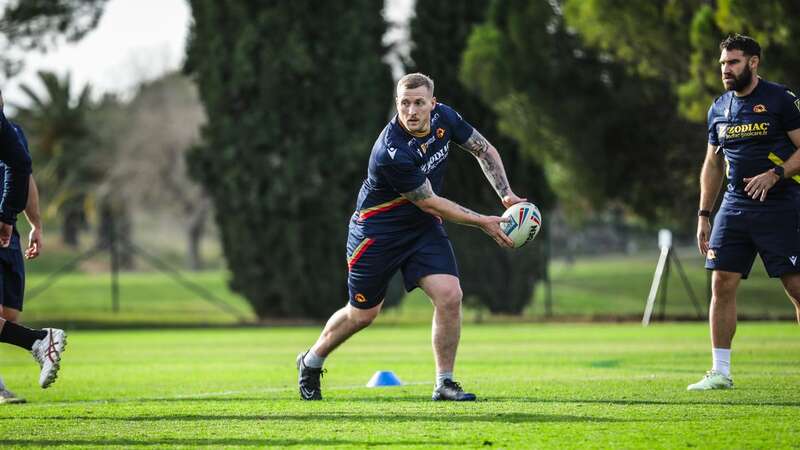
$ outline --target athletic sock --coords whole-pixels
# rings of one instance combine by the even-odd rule
[[[310,349],[306,354],[303,359],[303,363],[306,367],[313,368],[321,368],[323,365],[326,358],[325,357],[321,357],[317,355]]]
[[[453,380],[453,372],[439,372],[438,374],[437,372],[436,383],[436,388],[441,387],[445,379]]]
[[[47,331],[43,330],[34,330],[9,321],[6,321],[0,333],[0,342],[4,342],[30,350],[32,349],[34,342],[47,336]]]
[[[717,348],[712,348],[713,361],[713,365],[712,370],[713,370],[722,374],[729,377],[730,376],[731,354],[731,349]]]

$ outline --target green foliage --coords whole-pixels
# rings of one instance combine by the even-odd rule
[[[542,209],[549,207],[553,199],[541,167],[521,154],[520,147],[511,139],[499,132],[497,115],[459,80],[458,70],[467,39],[474,26],[484,20],[488,4],[488,0],[474,0],[454,3],[432,2],[418,2],[411,26],[413,70],[429,74],[436,82],[436,98],[454,108],[499,149],[512,187],[519,196],[527,196]],[[538,241],[520,250],[510,251],[502,249],[476,229],[450,224],[447,229],[453,241],[458,261],[462,285],[467,301],[484,307],[495,313],[520,314],[532,298],[532,288],[544,273],[547,226]],[[488,214],[502,214],[502,206],[497,195],[485,178],[477,162],[469,153],[458,151],[451,154],[448,160],[447,184],[443,195],[469,207]],[[444,22],[454,26],[440,26]]]
[[[227,4],[199,0],[191,2],[194,16],[186,69],[196,76],[210,124],[204,128],[205,143],[189,153],[190,174],[204,185],[214,204],[225,253],[233,278],[230,286],[249,300],[260,317],[325,317],[347,301],[344,240],[356,193],[364,172],[370,149],[386,119],[391,101],[392,86],[389,68],[381,60],[385,52],[380,41],[386,29],[379,2],[364,0],[347,5],[302,1],[272,5],[256,1]]]
[[[4,2],[0,24],[0,65],[5,76],[12,76],[21,70],[24,63],[24,52],[32,50],[48,50],[63,39],[70,42],[78,41],[97,26],[104,10],[107,0],[26,0]]]
[[[792,86],[800,86],[800,76],[794,68],[800,63],[800,58],[794,44],[800,36],[800,24],[794,19],[800,12],[800,4],[792,0],[772,0],[755,3],[743,0],[722,0],[712,3],[700,0],[663,0],[655,2],[645,0],[622,2],[611,0],[566,0],[564,9],[565,19],[570,26],[574,27],[588,45],[610,54],[616,59],[626,63],[642,78],[666,78],[678,99],[675,111],[692,122],[703,123],[710,103],[722,90],[717,62],[719,55],[718,44],[726,34],[740,33],[752,36],[761,44],[763,60],[760,73],[770,79]]]
[[[694,200],[692,186],[696,184],[695,171],[703,153],[695,155],[685,150],[703,139],[703,129],[694,130],[674,114],[675,95],[668,89],[668,77],[645,78],[623,62],[604,51],[595,50],[584,43],[583,37],[567,26],[561,10],[546,1],[495,0],[491,4],[489,18],[470,36],[461,72],[461,79],[499,114],[501,130],[517,140],[524,150],[542,163],[555,192],[569,214],[602,207],[610,203],[624,203],[641,216],[653,220],[669,220]],[[650,72],[650,68],[643,66],[640,70]]]
[[[319,330],[315,327],[202,330],[160,330],[71,332],[56,384],[44,391],[35,383],[39,368],[27,352],[8,345],[0,346],[3,379],[10,390],[27,398],[29,404],[0,406],[3,447],[126,448],[324,448],[351,449],[378,448],[538,448],[555,449],[794,448],[800,440],[797,424],[800,347],[796,324],[743,323],[737,331],[732,369],[737,389],[721,392],[686,392],[686,385],[699,379],[710,364],[707,324],[607,325],[571,324],[538,325],[510,324],[464,327],[455,376],[480,399],[472,404],[445,404],[430,401],[434,373],[429,326],[372,328],[354,337],[325,362],[328,371],[322,381],[324,401],[311,403],[299,400],[292,363],[303,343],[313,342]],[[393,370],[407,385],[388,388],[367,388],[363,385],[376,370]]]
[[[31,86],[22,84],[21,88],[28,98],[31,106],[19,107],[15,119],[19,120],[28,138],[34,164],[34,175],[41,192],[42,206],[46,217],[59,217],[62,224],[62,237],[67,244],[77,245],[78,233],[84,225],[94,189],[103,176],[103,168],[97,155],[107,150],[98,148],[90,123],[90,114],[94,107],[90,98],[90,87],[86,84],[76,96],[69,74],[60,79],[55,73],[40,71],[37,76],[45,92],[41,95]]]

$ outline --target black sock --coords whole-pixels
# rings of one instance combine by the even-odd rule
[[[4,342],[24,348],[28,350],[31,350],[35,341],[47,337],[47,331],[41,330],[33,330],[9,321],[6,321],[0,333],[0,342]]]

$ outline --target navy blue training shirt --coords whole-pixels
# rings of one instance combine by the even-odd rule
[[[22,128],[17,124],[13,122],[10,122],[20,141],[26,153],[30,156],[27,138]],[[16,225],[13,229],[13,235],[16,239],[12,238],[9,245],[8,249],[16,250],[20,248],[19,234]],[[4,184],[6,165],[2,162],[0,162],[0,187]],[[0,251],[5,250],[0,247]],[[26,203],[27,205],[27,198]]]
[[[25,148],[24,135],[21,139],[16,129],[0,110],[0,162],[5,164],[2,197],[0,201],[0,221],[10,224],[15,224],[17,214],[24,210],[27,202],[28,184],[28,178],[31,173],[31,159]]]
[[[415,137],[402,127],[396,115],[380,134],[374,145],[370,156],[367,176],[360,190],[353,220],[367,233],[387,233],[406,230],[426,225],[438,220],[433,216],[424,212],[400,194],[412,191],[423,185],[427,177],[436,195],[442,190],[450,142],[463,145],[473,133],[473,129],[454,109],[438,102],[431,112],[430,133],[423,137]]]
[[[723,202],[723,207],[746,210],[790,210],[800,208],[800,183],[794,179],[782,179],[768,191],[765,202],[750,198],[744,190],[746,183],[742,180],[760,174],[785,161],[795,152],[796,148],[786,133],[800,128],[800,98],[781,85],[760,79],[755,88],[748,96],[737,97],[733,91],[728,91],[713,102],[708,113],[708,144],[720,147],[724,153],[728,182]]]

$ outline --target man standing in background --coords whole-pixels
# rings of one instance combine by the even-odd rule
[[[697,239],[700,252],[706,256],[706,268],[712,270],[712,296],[709,314],[713,361],[712,369],[698,382],[688,386],[688,390],[728,389],[734,387],[730,370],[732,340],[736,329],[736,292],[741,279],[746,279],[758,252],[770,277],[780,278],[786,292],[796,309],[797,318],[800,323],[800,198],[800,101],[794,93],[782,86],[759,78],[757,72],[761,56],[761,47],[753,38],[736,34],[722,41],[720,63],[722,80],[727,92],[715,100],[708,113],[708,146],[700,180],[701,193],[698,215]],[[709,217],[726,174],[727,186],[721,207],[716,215],[712,233]]]

